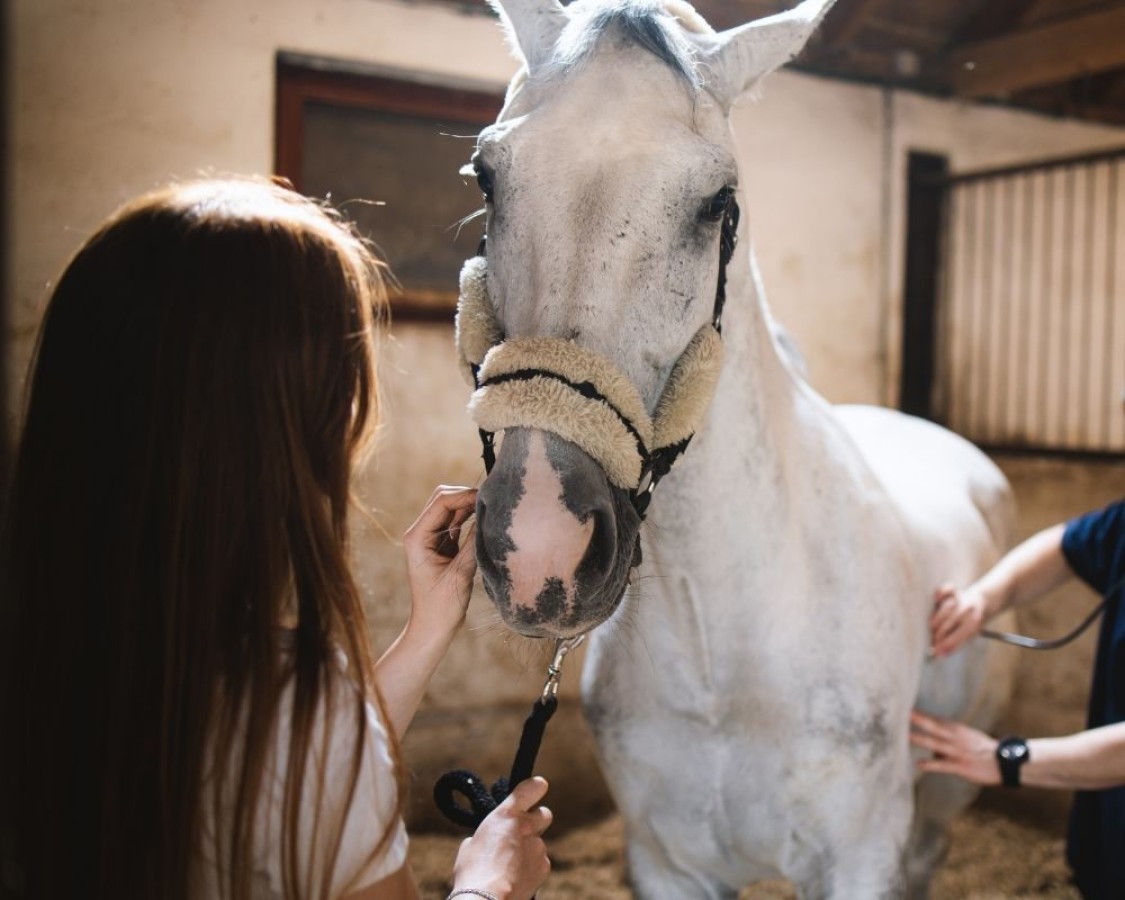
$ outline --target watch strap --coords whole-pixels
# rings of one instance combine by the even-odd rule
[[[1009,787],[1019,787],[1021,783],[1021,767],[1028,760],[1030,755],[1027,743],[1024,738],[1016,736],[1007,736],[1000,740],[996,749],[996,757],[999,767],[1003,786]]]

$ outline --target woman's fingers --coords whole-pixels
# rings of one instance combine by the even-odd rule
[[[910,717],[911,726],[910,741],[916,745],[932,751],[943,756],[960,757],[970,753],[972,749],[974,730],[959,722],[928,716],[915,710]]]
[[[524,812],[530,811],[534,807],[545,797],[548,789],[548,782],[540,776],[534,776],[517,785],[503,803],[514,807],[518,810]]]
[[[999,771],[995,759],[996,740],[983,732],[963,723],[926,715],[915,710],[911,715],[910,742],[914,745],[932,752],[933,757],[918,761],[917,768],[924,772],[954,775],[977,784],[986,785],[999,783]]]
[[[931,634],[931,645],[935,655],[942,656],[950,654],[974,636],[980,630],[981,618],[979,607],[975,601],[958,592],[947,594],[939,593],[938,605],[930,620]]]
[[[963,623],[966,610],[960,601],[959,593],[952,586],[944,585],[936,591],[934,611],[930,618],[931,644],[935,654],[942,655],[950,650],[949,643],[952,635]]]
[[[954,611],[951,612],[940,620],[932,627],[933,643],[935,645],[946,642],[950,636],[960,626],[960,620]]]
[[[955,735],[954,724],[934,717],[928,716],[915,710],[911,712],[910,721],[911,725],[910,740],[917,745],[936,752],[946,752],[952,747]]]
[[[933,757],[933,758],[921,760],[916,764],[919,770],[926,773],[955,775],[965,777],[965,766],[958,761],[944,758]]]
[[[974,636],[977,631],[977,626],[971,615],[967,615],[959,619],[947,633],[934,642],[935,652],[939,655],[947,655],[957,649]]]
[[[551,824],[553,820],[553,814],[549,808],[542,806],[537,806],[526,814],[529,829],[531,834],[542,836]]]
[[[459,572],[466,574],[470,577],[474,574],[477,566],[475,542],[475,523],[470,523],[464,530],[464,536],[453,562]]]
[[[407,532],[405,541],[408,546],[436,553],[450,560],[457,556],[461,526],[473,515],[476,499],[477,489],[465,487],[438,486],[420,515]]]

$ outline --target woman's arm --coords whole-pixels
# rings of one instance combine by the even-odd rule
[[[475,507],[476,489],[442,486],[437,488],[417,520],[406,533],[404,540],[412,597],[411,614],[404,630],[376,664],[375,679],[391,728],[400,741],[417,711],[429,681],[465,618],[476,567],[472,527],[464,528]]]
[[[1062,737],[1033,739],[1028,741],[1029,759],[1022,767],[1021,780],[1026,785],[1075,790],[1097,790],[1125,785],[1125,723],[1117,723]]]
[[[1028,739],[1029,757],[1020,770],[1020,783],[1029,786],[1075,790],[1098,790],[1125,785],[1125,723],[1116,723],[1063,737]],[[915,712],[912,716],[911,743],[935,753],[933,758],[919,761],[918,766],[922,771],[955,775],[977,784],[996,785],[1001,784],[1001,775],[996,757],[997,740],[967,725]]]
[[[935,609],[930,621],[933,654],[939,657],[948,656],[981,631],[985,623],[1004,609],[1037,599],[1060,585],[1073,575],[1062,551],[1062,540],[1066,524],[1058,524],[1036,534],[1013,549],[977,581],[961,591],[948,584],[940,587],[935,594]]]

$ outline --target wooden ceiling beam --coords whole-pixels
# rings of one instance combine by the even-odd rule
[[[950,54],[947,72],[956,94],[969,98],[1004,95],[1027,88],[1066,81],[1099,72],[1125,67],[1125,6],[1080,15],[994,38],[954,48]]]
[[[864,26],[873,11],[883,0],[836,0],[818,31],[819,40],[825,47],[834,48],[848,44]]]
[[[949,41],[950,46],[972,43],[996,37],[1002,34],[1016,30],[1025,16],[1039,0],[982,0],[976,9],[955,31]]]

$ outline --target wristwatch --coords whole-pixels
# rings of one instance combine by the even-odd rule
[[[1021,766],[1029,760],[1030,754],[1027,742],[1024,738],[1016,736],[1008,736],[1001,739],[998,744],[995,753],[999,766],[1003,785],[1009,787],[1019,787],[1021,783],[1020,776]]]

